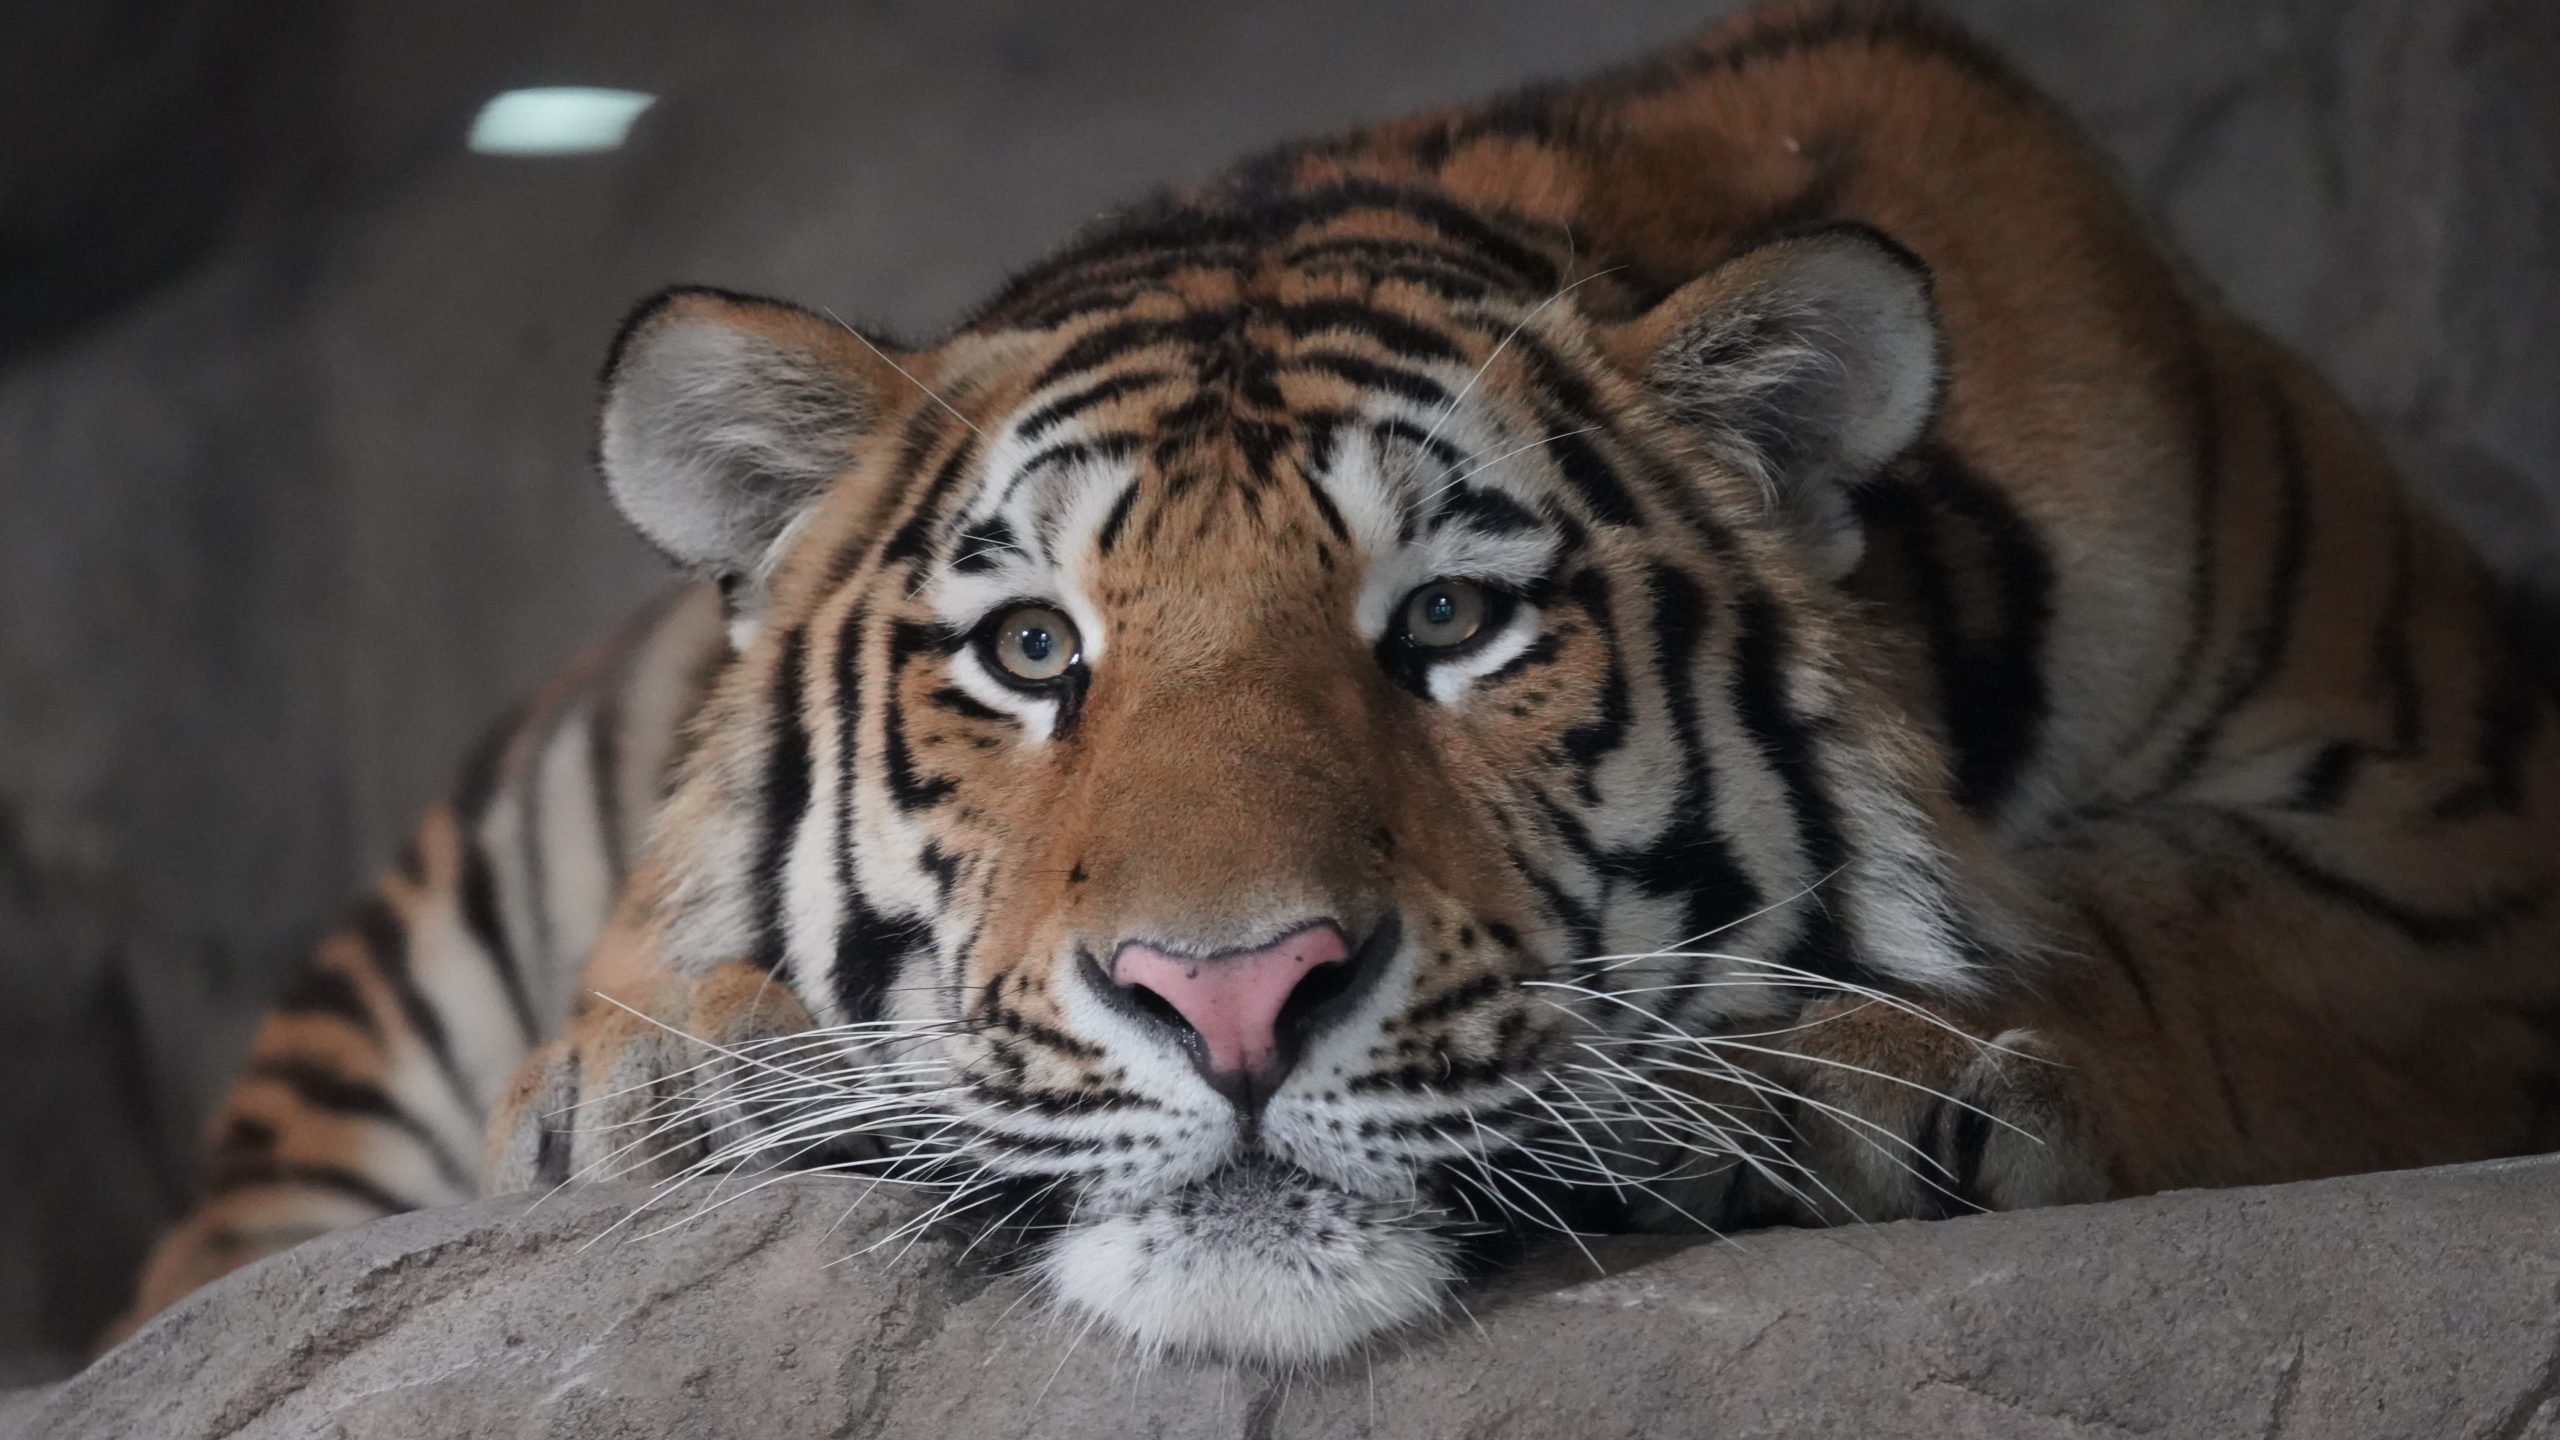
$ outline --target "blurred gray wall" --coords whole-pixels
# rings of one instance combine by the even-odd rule
[[[662,572],[611,516],[585,469],[592,371],[619,312],[640,293],[677,278],[779,293],[906,329],[927,329],[1108,203],[1275,138],[1599,64],[1677,35],[1726,7],[1711,0],[1306,0],[1246,7],[1170,0],[687,4],[682,0],[136,0],[89,6],[37,0],[0,47],[0,1380],[54,1366],[117,1304],[137,1245],[181,1194],[193,1130],[281,964],[388,850],[472,736],[512,695],[651,591]],[[2323,361],[2512,566],[2554,574],[2560,482],[2560,5],[2534,0],[1965,0],[1951,7],[2006,47],[2095,131],[2183,249],[2243,310]],[[504,87],[574,81],[662,94],[624,151],[585,159],[499,160],[462,151],[477,103]]]

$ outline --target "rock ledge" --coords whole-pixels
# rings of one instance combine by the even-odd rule
[[[672,1228],[666,1208],[620,1225],[645,1192],[610,1187],[405,1216],[307,1245],[209,1287],[61,1386],[0,1398],[0,1431],[43,1437],[698,1437],[1448,1437],[1831,1436],[2560,1437],[2560,1158],[1867,1229],[1756,1234],[1731,1243],[1611,1242],[1598,1250],[1611,1275],[1559,1256],[1467,1299],[1476,1319],[1334,1374],[1280,1378],[1183,1363],[1143,1367],[1024,1303],[1021,1282],[971,1269],[936,1241],[846,1260],[895,1222],[885,1207],[845,1212],[849,1190],[819,1179],[772,1184]]]

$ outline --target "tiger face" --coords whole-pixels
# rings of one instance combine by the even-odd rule
[[[659,546],[730,585],[740,645],[661,830],[657,944],[680,972],[750,957],[792,987],[822,1028],[791,1051],[840,1065],[793,1144],[863,1138],[854,1160],[943,1186],[942,1214],[1028,1234],[1048,1289],[1142,1347],[1298,1363],[1432,1316],[1473,1262],[1535,1232],[1709,1217],[1744,1176],[1782,1187],[1749,1040],[1822,985],[1957,989],[1968,975],[1960,896],[1924,795],[1943,784],[1865,691],[1860,636],[1834,584],[1858,553],[1848,494],[1921,436],[1938,386],[1926,276],[1878,236],[1839,229],[1765,245],[1643,307],[1520,244],[1509,261],[1355,212],[1310,232],[1302,215],[1194,254],[1107,237],[1030,277],[940,347],[895,351],[808,312],[708,291],[671,291],[634,317],[611,364],[600,454],[621,508]]]

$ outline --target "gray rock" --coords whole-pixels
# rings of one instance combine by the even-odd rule
[[[211,1286],[60,1387],[0,1402],[0,1421],[47,1440],[123,1437],[798,1437],[1425,1437],[1870,1436],[2519,1437],[2560,1435],[2560,1161],[2536,1160],[1921,1224],[1751,1235],[1727,1242],[1611,1241],[1597,1247],[1605,1279],[1567,1250],[1467,1298],[1473,1318],[1329,1373],[1271,1376],[1186,1360],[1147,1364],[1027,1303],[1025,1286],[937,1240],[867,1250],[901,1218],[832,1181],[792,1179],[707,1209],[701,1193],[633,1215],[647,1191],[603,1188],[411,1215],[310,1244]]]

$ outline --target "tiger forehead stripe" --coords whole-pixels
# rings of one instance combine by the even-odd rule
[[[1185,271],[1236,265],[1260,255],[1370,260],[1383,271],[1396,265],[1430,267],[1487,288],[1544,292],[1559,283],[1557,264],[1536,242],[1509,233],[1515,229],[1546,240],[1545,227],[1516,215],[1496,222],[1432,189],[1360,180],[1294,193],[1275,189],[1291,159],[1281,153],[1271,158],[1268,180],[1243,183],[1229,201],[1168,202],[1155,215],[1122,219],[1103,235],[1021,274],[976,317],[977,324],[1017,323],[1040,329],[1120,307],[1134,291],[1164,284]]]
[[[1159,466],[1191,436],[1227,432],[1244,444],[1251,473],[1267,472],[1281,442],[1263,426],[1219,403],[1213,388],[1224,379],[1239,383],[1238,402],[1279,408],[1282,397],[1256,374],[1301,370],[1338,376],[1371,394],[1397,395],[1421,408],[1412,419],[1396,421],[1453,465],[1462,455],[1427,436],[1427,426],[1446,423],[1455,396],[1448,384],[1410,367],[1445,368],[1453,377],[1470,363],[1469,351],[1454,333],[1377,302],[1338,297],[1206,306],[1167,317],[1113,319],[1072,340],[1037,375],[985,463],[983,479],[962,517],[946,527],[948,562],[961,569],[990,570],[999,554],[1011,548],[1040,563],[1055,563],[1063,530],[1093,534],[1108,550],[1140,498],[1122,464],[1149,453]],[[1093,527],[1069,527],[1064,518],[1086,486],[1113,484],[1114,498]],[[1305,445],[1329,444],[1332,416],[1301,413],[1294,423]],[[1180,373],[1161,364],[1168,346],[1189,358]],[[1076,423],[1107,408],[1121,416],[1116,422]],[[1327,526],[1339,529],[1330,498],[1318,499]],[[1282,354],[1265,341],[1297,341]]]

